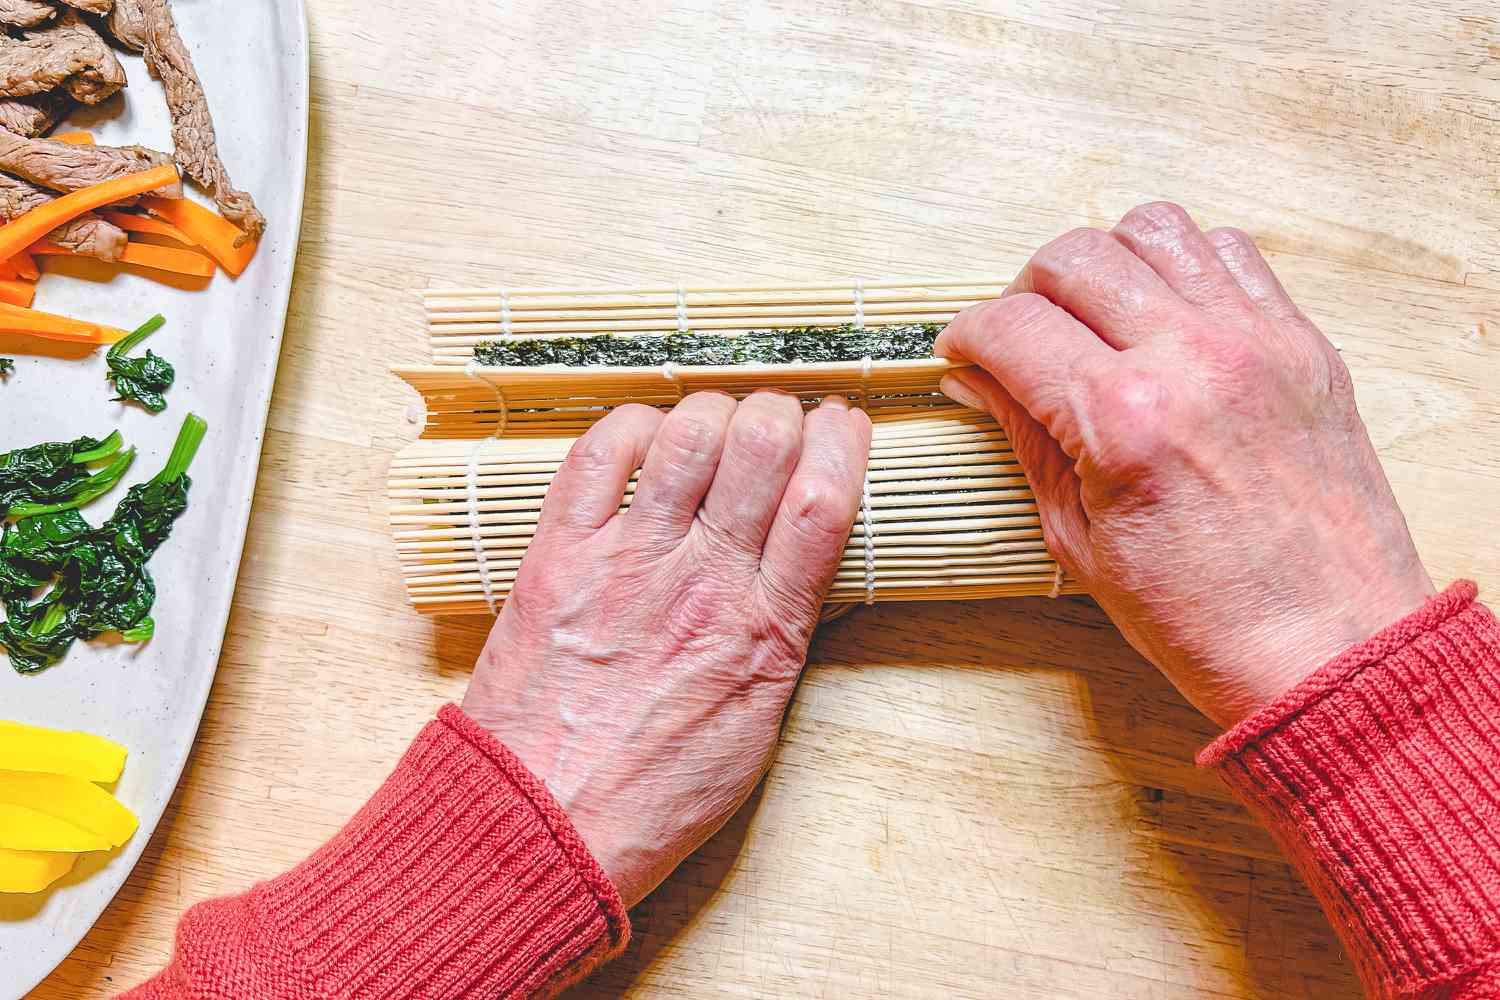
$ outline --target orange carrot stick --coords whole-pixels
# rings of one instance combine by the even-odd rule
[[[180,178],[174,164],[164,165],[120,176],[77,190],[36,206],[0,227],[0,259],[7,259],[22,251],[59,226],[90,210],[178,182]]]
[[[161,270],[194,277],[211,277],[215,268],[214,261],[206,255],[192,251],[141,243],[128,243],[117,262]],[[45,241],[40,241],[28,249],[30,253],[41,255],[74,256],[86,256],[70,249]]]
[[[94,145],[94,138],[91,133],[84,131],[70,131],[72,132],[59,133],[49,137],[53,140],[75,145]]]
[[[103,211],[99,213],[108,221],[123,230],[163,236],[188,246],[196,246],[194,240],[175,226],[152,216],[119,211]]]
[[[171,248],[152,244],[131,242],[127,244],[120,260],[125,263],[196,277],[211,277],[215,270],[215,261],[207,255],[190,250]]]
[[[36,289],[32,282],[14,279],[0,280],[0,303],[29,308],[34,300]]]
[[[234,276],[241,274],[256,251],[256,243],[247,239],[244,232],[215,212],[187,198],[173,199],[151,196],[141,200],[144,207],[188,235],[192,242],[205,250],[229,273]]]
[[[0,333],[21,334],[54,340],[90,344],[111,344],[125,337],[128,331],[99,324],[91,323],[10,304],[0,302]]]

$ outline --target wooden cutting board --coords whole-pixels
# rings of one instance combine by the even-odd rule
[[[1344,348],[1371,431],[1434,577],[1500,585],[1500,239],[1497,24],[1479,3],[1099,4],[1082,0],[651,0],[645,4],[535,0],[449,9],[376,0],[312,0],[313,101],[305,227],[282,367],[228,642],[192,765],[144,859],[96,928],[35,997],[102,997],[161,966],[183,908],[292,866],[354,813],[440,702],[460,697],[487,623],[423,620],[406,606],[385,519],[382,485],[390,455],[415,435],[411,395],[387,370],[425,360],[418,290],[429,283],[605,284],[662,278],[800,280],[871,274],[1014,273],[1039,244],[1075,225],[1107,226],[1141,200],[1175,197],[1207,225],[1240,225],[1256,237],[1295,296]],[[1191,759],[1215,732],[1128,648],[1087,599],[860,609],[823,632],[789,718],[779,763],[754,801],[635,914],[635,943],[577,997],[1099,998],[1357,998],[1357,987],[1330,929],[1267,837]]]

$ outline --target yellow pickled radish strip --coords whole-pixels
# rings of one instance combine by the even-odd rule
[[[133,834],[138,824],[136,817],[110,794],[92,783],[70,775],[4,770],[0,770],[0,804],[14,804],[48,814],[105,837],[110,847],[122,845]]]
[[[0,802],[0,848],[15,850],[78,852],[108,850],[113,846],[108,837],[80,826],[73,822],[34,808],[9,802]]]
[[[0,893],[36,893],[45,889],[72,869],[77,858],[77,854],[58,852],[0,849]]]
[[[117,780],[122,772],[127,753],[126,747],[105,738],[86,733],[52,729],[10,721],[0,720],[0,769],[43,772],[71,775],[92,782],[110,783]]]

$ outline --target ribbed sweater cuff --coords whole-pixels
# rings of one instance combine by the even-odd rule
[[[1246,719],[1203,751],[1199,764],[1214,768],[1269,828],[1306,878],[1343,939],[1371,996],[1406,996],[1443,983],[1454,996],[1490,995],[1470,991],[1500,963],[1500,625],[1488,609],[1477,603],[1474,583],[1456,583],[1421,609],[1325,665],[1273,704]]]
[[[630,933],[627,913],[616,891],[551,795],[511,752],[451,704],[419,735],[386,783],[342,831],[299,867],[245,895],[195,906],[181,922],[174,965],[149,986],[163,996],[198,995],[253,998],[432,998],[525,997],[555,991],[622,951]]]

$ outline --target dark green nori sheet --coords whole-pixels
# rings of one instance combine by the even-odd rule
[[[929,357],[943,324],[917,324],[860,328],[850,325],[755,331],[737,335],[684,333],[637,335],[605,334],[558,338],[533,337],[486,341],[476,345],[474,358],[478,364],[513,367],[556,365],[579,366],[656,366],[669,362],[680,365],[726,365],[756,363],[776,364],[873,360],[912,360]]]

